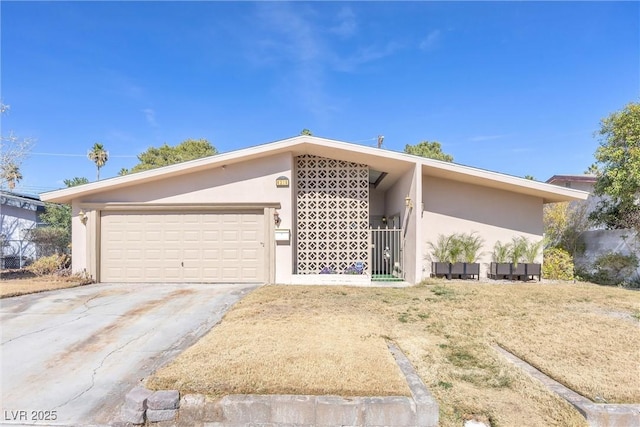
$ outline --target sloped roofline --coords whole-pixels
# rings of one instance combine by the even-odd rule
[[[597,180],[597,176],[593,175],[584,174],[582,175],[554,175],[545,182],[552,184],[558,182],[578,182],[595,183]]]
[[[588,196],[587,192],[566,188],[491,171],[388,150],[364,146],[346,142],[311,136],[302,135],[295,137],[176,164],[136,173],[107,179],[78,186],[43,193],[39,196],[44,201],[60,203],[70,203],[74,199],[102,192],[209,169],[214,167],[232,164],[290,151],[320,155],[327,151],[327,157],[342,155],[348,157],[350,161],[356,160],[362,163],[373,163],[391,159],[397,163],[405,163],[407,168],[413,165],[421,167],[423,175],[443,178],[521,193],[543,198],[545,203],[578,200],[585,200]]]

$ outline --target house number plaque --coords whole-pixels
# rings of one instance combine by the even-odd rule
[[[276,179],[276,187],[279,188],[288,188],[290,184],[289,178],[285,176],[281,176]]]

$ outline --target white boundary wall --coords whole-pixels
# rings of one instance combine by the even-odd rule
[[[586,246],[585,251],[582,255],[576,256],[575,262],[577,266],[582,266],[587,267],[593,264],[598,257],[609,252],[618,252],[624,255],[629,255],[633,253],[640,259],[640,235],[637,235],[635,231],[628,229],[620,230],[590,230],[581,235]],[[635,274],[640,275],[640,266]]]

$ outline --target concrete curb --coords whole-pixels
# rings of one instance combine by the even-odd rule
[[[621,427],[640,426],[640,404],[597,404],[552,379],[537,369],[506,350],[498,346],[493,346],[495,350],[509,361],[539,381],[550,390],[564,399],[576,408],[585,418],[590,426],[595,427]]]

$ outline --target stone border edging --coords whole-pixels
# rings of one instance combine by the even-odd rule
[[[640,426],[640,404],[603,404],[595,403],[558,382],[549,377],[542,372],[503,348],[497,345],[492,347],[500,354],[516,366],[521,369],[534,378],[541,382],[544,386],[564,399],[576,408],[585,418],[590,426],[595,427],[621,427]]]

